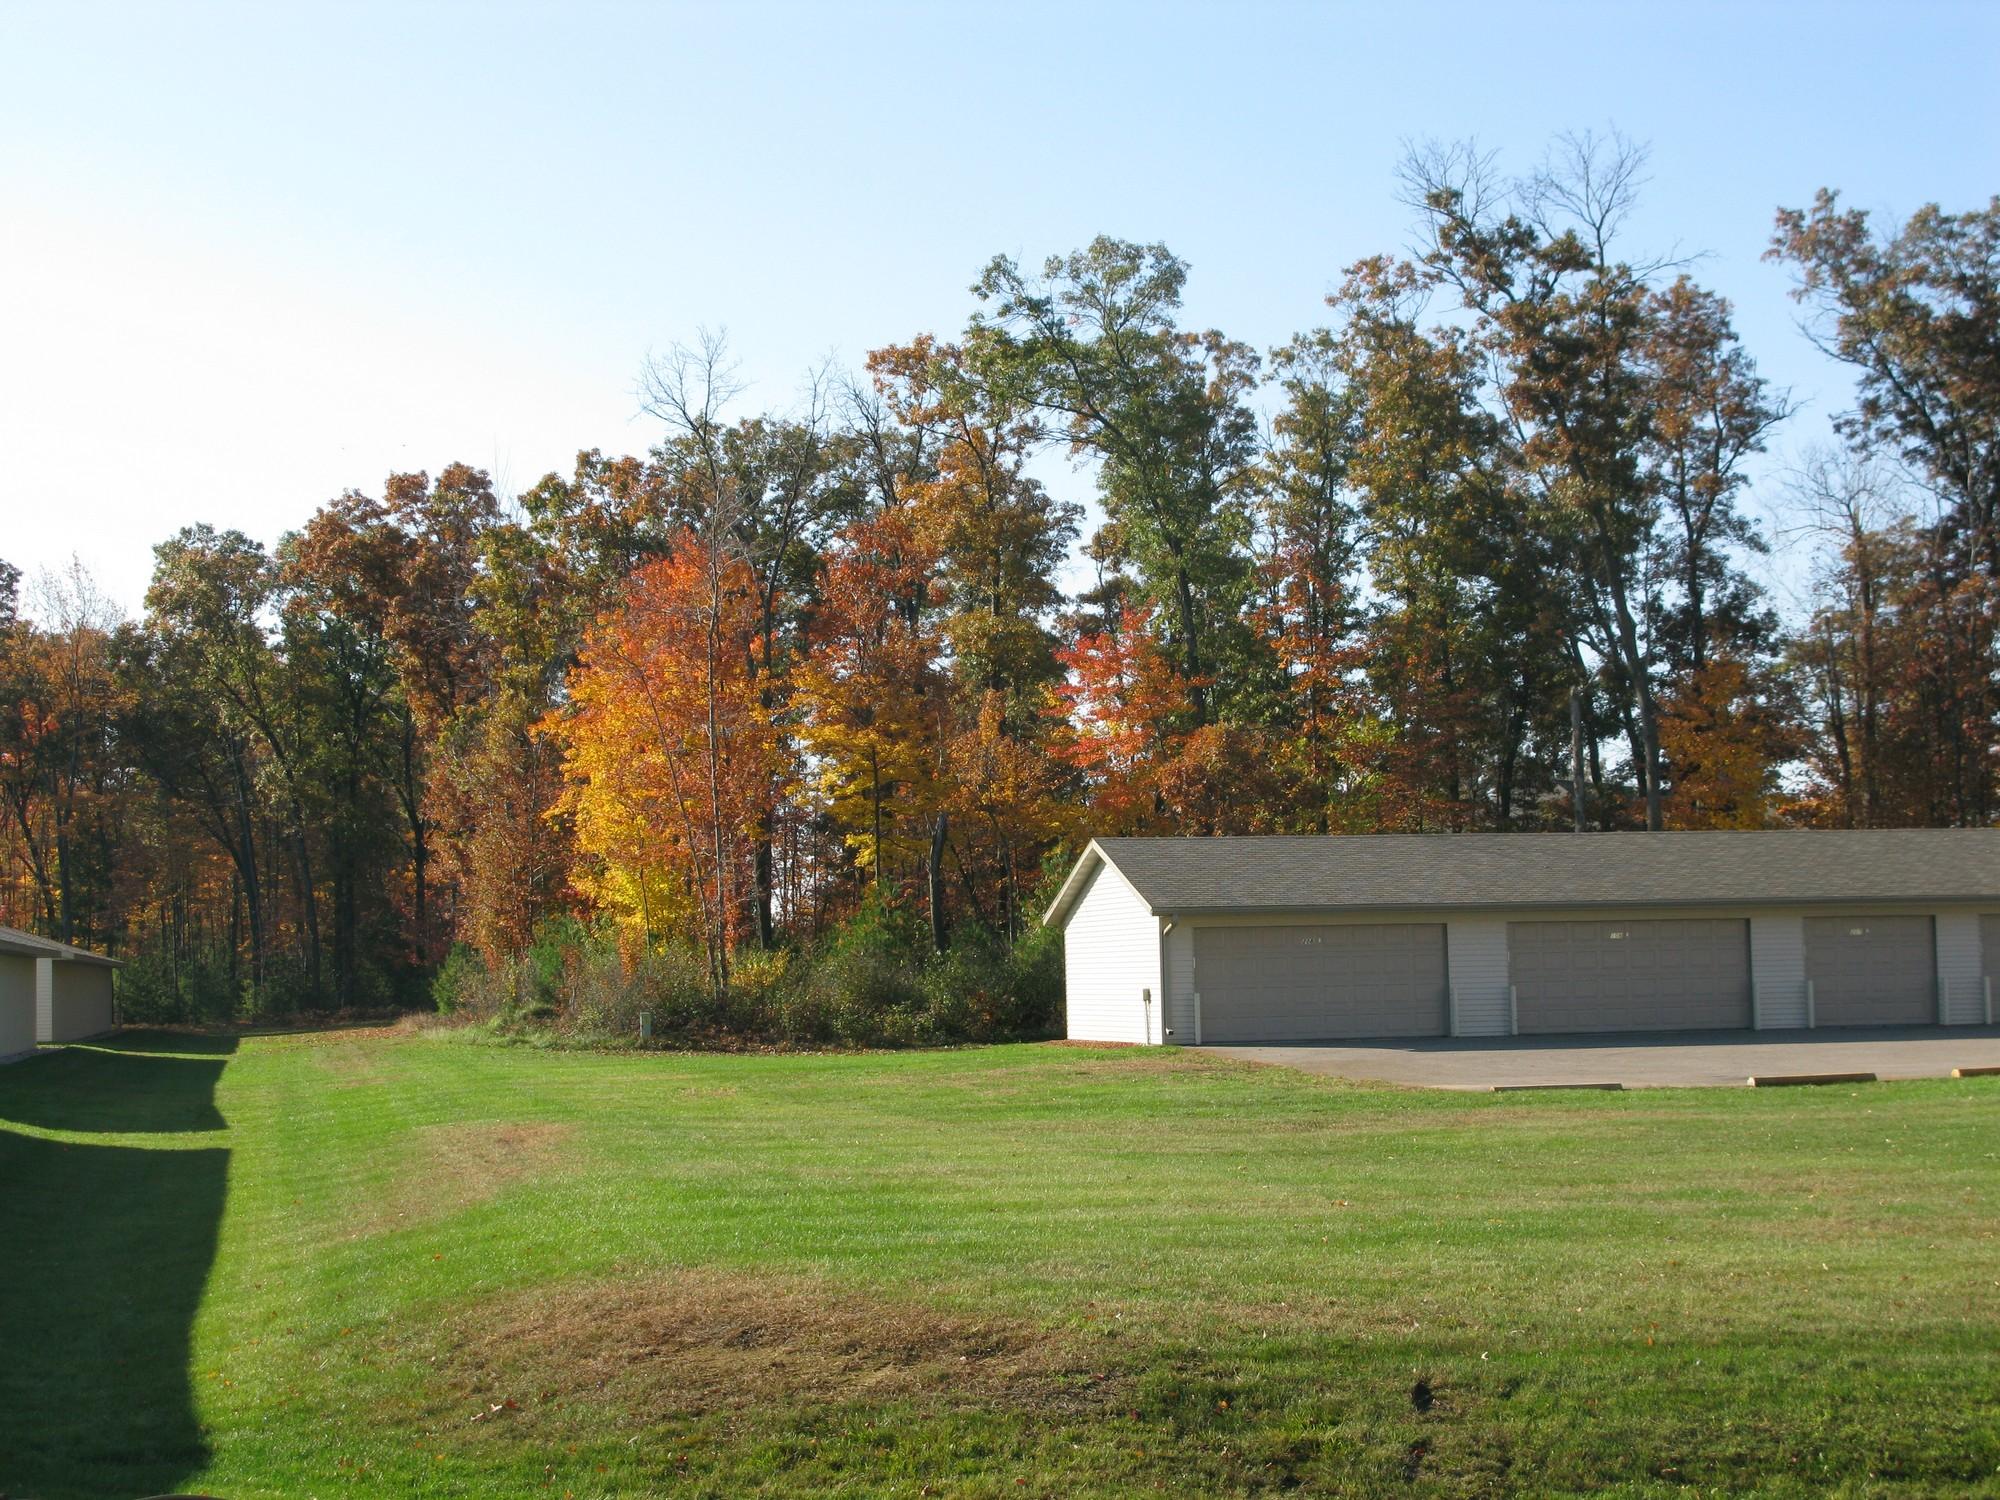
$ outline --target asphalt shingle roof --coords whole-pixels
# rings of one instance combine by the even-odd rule
[[[1096,845],[1158,913],[1377,908],[1762,904],[1989,900],[2000,904],[2000,830],[1791,830],[1763,831],[1107,838]]]

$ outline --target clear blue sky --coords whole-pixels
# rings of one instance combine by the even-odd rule
[[[653,438],[631,394],[643,357],[706,326],[727,328],[757,402],[784,405],[806,365],[964,322],[971,279],[996,251],[1037,259],[1103,233],[1167,243],[1193,265],[1188,318],[1266,347],[1321,319],[1321,298],[1356,257],[1407,242],[1392,172],[1406,138],[1474,136],[1525,169],[1557,130],[1613,126],[1652,145],[1651,183],[1632,243],[1709,253],[1697,274],[1737,302],[1740,327],[1765,372],[1807,402],[1771,467],[1817,436],[1850,387],[1796,335],[1783,271],[1759,263],[1774,208],[1836,185],[1851,203],[1899,217],[1927,200],[1966,209],[2000,190],[2000,4],[1029,5],[99,5],[0,4],[0,553],[29,572],[79,556],[115,600],[137,611],[156,540],[197,519],[274,539],[343,487],[377,490],[388,470],[473,462],[516,491],[584,446],[636,452]]]

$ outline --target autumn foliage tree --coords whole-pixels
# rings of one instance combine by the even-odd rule
[[[748,665],[756,617],[750,569],[718,540],[683,531],[673,554],[632,574],[621,605],[593,626],[570,680],[567,710],[543,727],[564,743],[565,812],[573,819],[578,850],[587,858],[586,891],[638,927],[642,946],[677,928],[698,936],[717,993],[727,986],[733,953],[750,929],[748,855],[772,753],[772,728]]]
[[[1780,769],[1797,754],[1796,737],[1782,703],[1771,702],[1768,684],[1760,683],[1749,665],[1730,655],[1712,655],[1693,676],[1667,699],[1662,731],[1664,749],[1677,769],[1667,826],[1682,829],[1722,828],[1755,829],[1773,825],[1783,794]]]
[[[858,871],[880,890],[917,873],[928,858],[932,825],[940,805],[949,709],[937,615],[936,555],[912,506],[905,504],[877,511],[845,527],[826,566],[817,648],[797,676],[801,739],[822,806],[851,849]]]
[[[1870,637],[1854,646],[1871,658],[1867,728],[1874,734],[1891,718],[1908,727],[1907,758],[1922,789],[1897,817],[1965,824],[1985,824],[2000,805],[1992,726],[2000,702],[1994,628],[1994,589],[2000,574],[2000,359],[1996,359],[1994,329],[2000,322],[2000,198],[1958,215],[1927,204],[1894,231],[1878,231],[1865,211],[1841,208],[1837,194],[1822,189],[1809,209],[1780,209],[1767,257],[1792,267],[1809,338],[1857,377],[1856,403],[1835,420],[1854,460],[1880,474],[1899,497],[1893,518],[1872,537],[1842,537],[1843,591],[1866,588],[1874,595],[1863,617]],[[1885,660],[1877,648],[1905,636],[1909,653],[1902,679],[1889,691],[1873,670]],[[1861,790],[1879,818],[1884,812],[1879,752]],[[1842,743],[1835,699],[1825,724],[1836,764],[1853,749]],[[1825,615],[1815,624],[1823,638],[1838,631]],[[1884,621],[1907,627],[1878,637],[1874,627]]]
[[[1074,645],[1057,652],[1067,676],[1056,692],[1064,723],[1055,745],[1056,753],[1079,774],[1089,799],[1095,831],[1108,834],[1131,834],[1156,830],[1165,824],[1161,777],[1174,747],[1173,726],[1190,712],[1187,681],[1151,634],[1152,608],[1127,603],[1112,628],[1082,636]]]

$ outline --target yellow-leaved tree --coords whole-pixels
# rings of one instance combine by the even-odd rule
[[[678,537],[672,554],[631,574],[621,606],[598,620],[569,679],[570,707],[552,726],[564,741],[567,790],[560,811],[573,818],[578,848],[589,862],[577,880],[650,943],[660,938],[696,939],[704,950],[717,993],[727,986],[732,953],[750,926],[748,866],[753,830],[775,750],[775,735],[749,668],[749,643],[755,622],[749,571],[719,540],[688,530]]]

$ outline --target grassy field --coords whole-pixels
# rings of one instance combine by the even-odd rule
[[[227,1496],[898,1494],[959,1496],[1308,1493],[1354,1495],[2000,1494],[2000,1079],[1811,1090],[1474,1097],[1348,1086],[1178,1053],[1035,1047],[836,1057],[681,1057],[532,1052],[382,1032],[219,1040],[139,1035],[0,1071],[0,1493],[51,1500],[193,1490]]]

